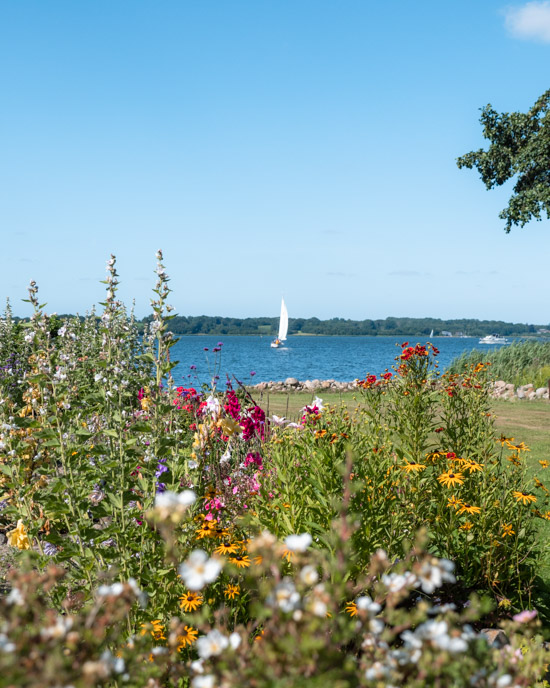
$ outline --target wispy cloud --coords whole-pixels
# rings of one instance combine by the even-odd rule
[[[419,271],[404,269],[401,270],[397,270],[387,273],[389,277],[390,276],[411,277],[419,277],[423,275]]]
[[[511,7],[505,10],[505,20],[506,26],[511,35],[517,38],[523,39],[540,41],[550,43],[550,0],[533,0],[520,7]]]

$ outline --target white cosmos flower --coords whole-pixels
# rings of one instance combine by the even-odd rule
[[[356,602],[357,608],[360,610],[365,611],[371,616],[375,616],[381,609],[381,605],[373,601],[368,595],[357,597]]]
[[[445,581],[453,583],[457,580],[453,574],[454,568],[454,563],[446,559],[438,559],[434,558],[430,561],[425,561],[422,566],[418,576],[421,588],[426,594],[432,594],[436,588],[441,587]]]
[[[311,565],[307,565],[302,568],[300,574],[300,578],[303,583],[309,586],[311,586],[317,583],[319,577],[317,571],[315,567]]]
[[[196,642],[197,651],[201,659],[209,659],[210,657],[219,655],[229,646],[229,639],[218,630],[214,629],[205,636],[200,637]]]
[[[191,688],[215,688],[216,683],[215,682],[215,676],[212,674],[206,674],[202,676],[196,676],[192,679],[191,684]]]
[[[283,427],[288,421],[284,418],[286,417],[280,417],[274,414],[270,419],[273,424],[279,427]]]
[[[194,550],[185,562],[180,565],[179,570],[180,575],[188,589],[194,591],[202,589],[206,584],[214,581],[218,576],[222,568],[222,564],[220,560],[216,558],[209,558],[207,553],[202,550]]]
[[[240,646],[242,639],[238,632],[234,632],[230,634],[229,639],[229,644],[231,648],[231,649],[235,650]]]
[[[276,586],[273,593],[267,598],[266,603],[271,606],[280,608],[285,613],[291,612],[298,608],[300,600],[300,596],[295,587],[293,582],[289,578],[285,578]]]
[[[403,574],[389,573],[389,575],[385,574],[382,577],[382,583],[388,588],[388,592],[395,593],[400,591],[405,588],[414,587],[417,583],[417,578],[410,572]]]
[[[312,542],[312,536],[308,533],[301,533],[303,534],[290,535],[285,538],[284,542],[288,550],[295,552],[305,552]]]
[[[179,493],[167,491],[157,494],[155,500],[155,507],[160,508],[166,508],[166,509],[182,507],[187,507],[193,504],[196,499],[195,493],[191,490],[184,490],[183,492]]]

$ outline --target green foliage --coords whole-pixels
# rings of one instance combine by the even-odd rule
[[[289,320],[289,334],[357,336],[406,336],[427,337],[432,329],[437,336],[444,331],[464,334],[470,336],[482,336],[493,333],[509,336],[518,336],[534,334],[538,326],[498,321],[467,319],[443,320],[436,318],[400,318],[390,317],[385,319],[356,321],[342,318],[333,318],[329,320],[321,320],[317,318],[291,318]],[[170,330],[176,334],[187,335],[253,335],[274,336],[278,329],[278,317],[249,318],[241,319],[226,317],[213,317],[212,316],[174,316],[170,323]],[[142,326],[148,326],[154,317],[144,318]]]
[[[458,167],[477,168],[488,190],[502,185],[509,180],[516,178],[513,193],[506,208],[498,216],[506,221],[505,232],[509,233],[513,225],[523,226],[533,218],[540,220],[543,212],[550,218],[550,90],[547,90],[536,102],[528,112],[497,113],[490,104],[483,108],[480,121],[483,126],[483,137],[490,141],[489,149],[471,152],[457,159]]]
[[[489,376],[493,380],[500,380],[517,385],[532,383],[535,387],[546,386],[550,377],[550,342],[531,341],[514,343],[508,346],[487,351],[476,350],[463,354],[452,362],[448,369],[448,373],[461,374],[480,363],[485,362],[490,364]]]

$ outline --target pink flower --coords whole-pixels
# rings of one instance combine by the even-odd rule
[[[513,616],[513,620],[519,623],[526,623],[534,619],[537,615],[537,610],[523,610],[523,611]]]

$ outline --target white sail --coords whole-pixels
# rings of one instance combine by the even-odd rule
[[[281,307],[280,320],[279,326],[278,339],[282,341],[285,341],[287,337],[288,327],[288,314],[284,299],[282,299]]]

